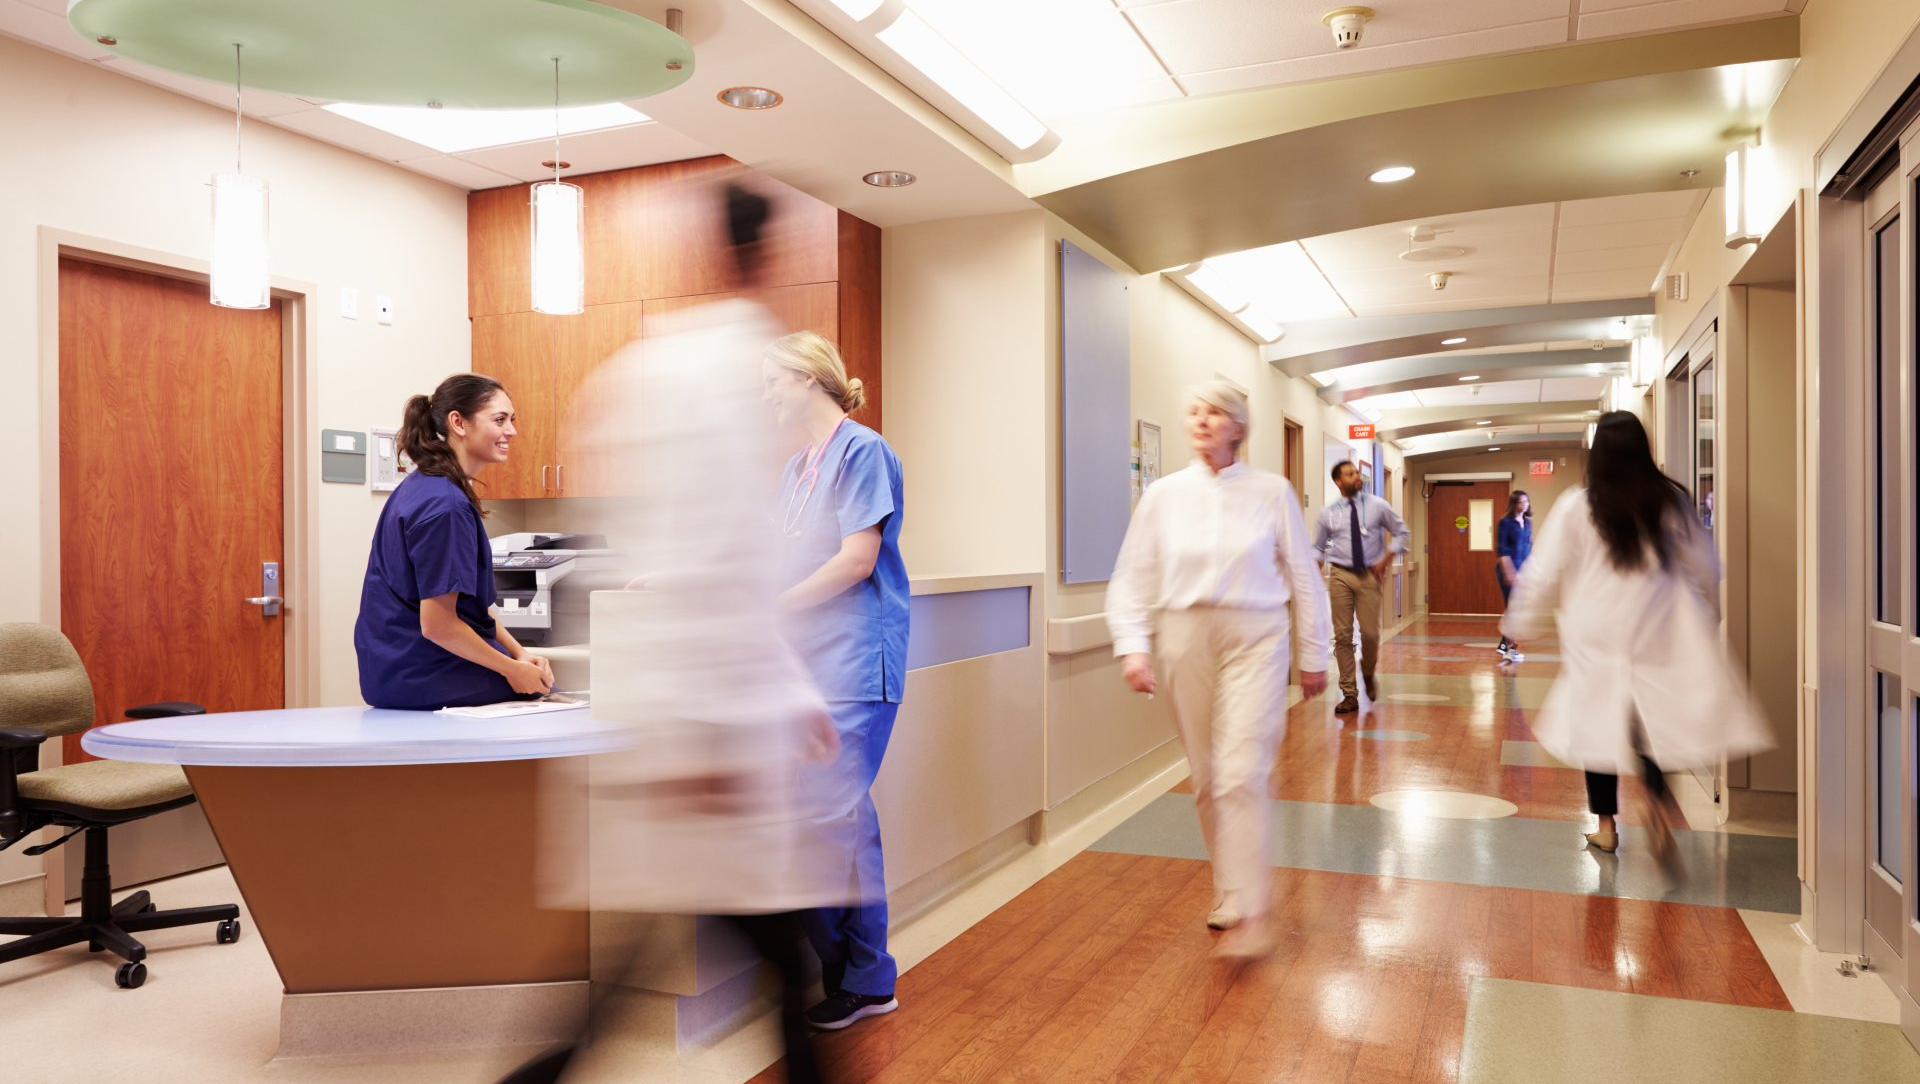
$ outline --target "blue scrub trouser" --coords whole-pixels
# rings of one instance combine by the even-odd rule
[[[888,915],[880,827],[870,791],[889,741],[899,705],[885,702],[830,702],[841,746],[833,771],[839,807],[834,816],[836,834],[845,841],[847,876],[857,905],[816,909],[802,913],[802,926],[824,965],[845,964],[841,989],[870,996],[892,995],[897,977],[897,963],[887,951]]]

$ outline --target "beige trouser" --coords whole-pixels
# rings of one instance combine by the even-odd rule
[[[1189,761],[1199,820],[1221,909],[1246,916],[1265,914],[1272,872],[1267,851],[1269,814],[1268,785],[1284,724],[1289,662],[1289,615],[1286,611],[1197,608],[1163,612],[1158,628],[1166,686],[1175,722]]]
[[[1353,637],[1354,620],[1358,617],[1361,632],[1362,670],[1368,679],[1372,678],[1379,652],[1379,631],[1382,600],[1380,580],[1370,573],[1362,575],[1336,565],[1327,565],[1327,583],[1333,623],[1334,647],[1339,673],[1339,684],[1345,698],[1357,698]]]

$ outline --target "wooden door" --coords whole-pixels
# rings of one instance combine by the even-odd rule
[[[262,594],[262,562],[282,562],[283,490],[281,310],[241,311],[211,306],[205,285],[65,259],[59,265],[59,422],[61,625],[88,669],[96,700],[96,724],[122,720],[125,707],[166,700],[195,701],[215,712],[284,707],[284,619],[244,600]],[[88,759],[73,734],[64,746],[67,763]]]
[[[487,468],[479,477],[476,492],[484,499],[534,498],[552,496],[556,416],[554,408],[554,369],[564,322],[585,320],[584,316],[558,317],[526,311],[472,318],[472,371],[498,379],[509,393],[515,409],[517,433],[506,463]]]
[[[1436,483],[1429,504],[1429,612],[1436,614],[1499,614],[1504,607],[1495,576],[1498,519],[1504,514],[1509,486],[1508,482],[1478,482],[1466,484]]]

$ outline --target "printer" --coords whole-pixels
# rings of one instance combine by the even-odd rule
[[[521,642],[530,646],[587,643],[592,590],[622,587],[625,575],[619,567],[618,554],[605,548],[605,538],[594,535],[525,532],[500,536],[490,540],[498,619]]]

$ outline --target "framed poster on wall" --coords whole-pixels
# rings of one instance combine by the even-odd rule
[[[1143,493],[1161,477],[1161,431],[1157,424],[1140,419],[1137,424],[1140,455],[1140,488]]]

